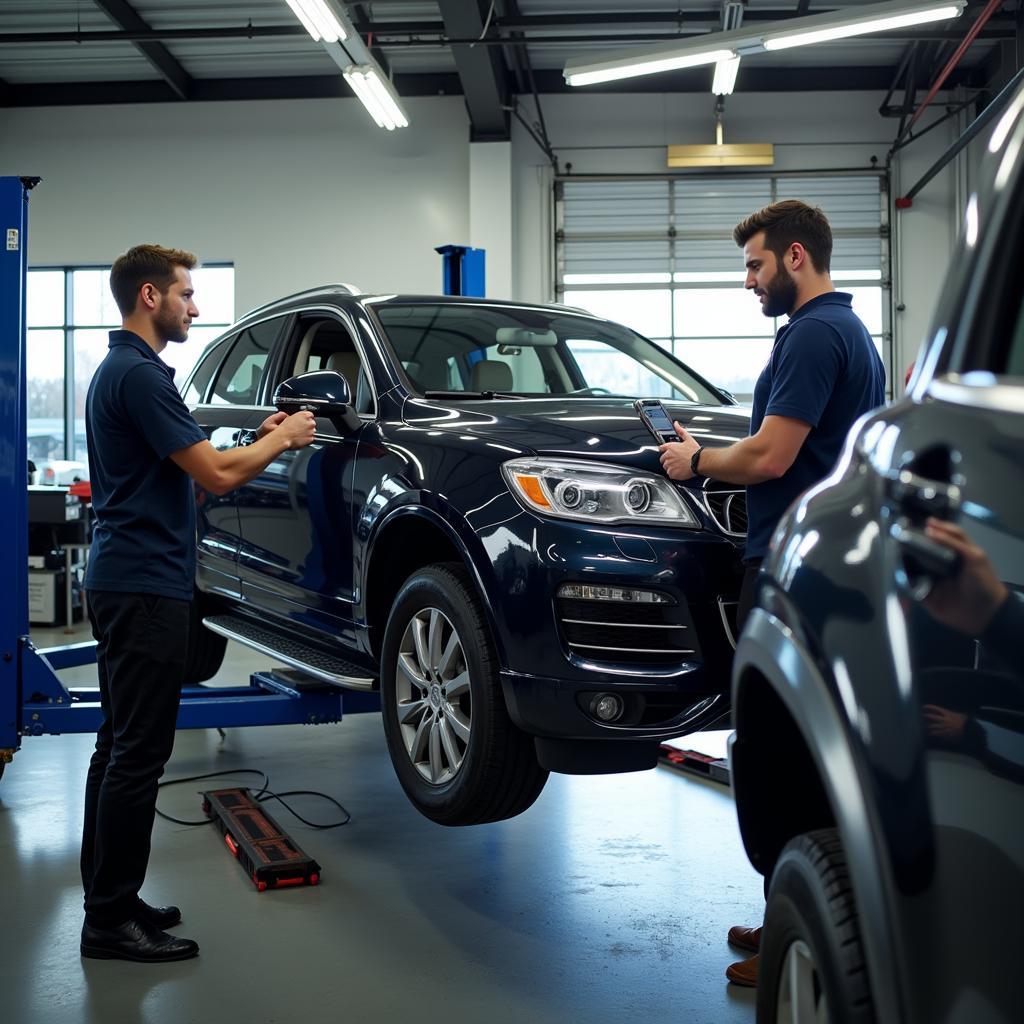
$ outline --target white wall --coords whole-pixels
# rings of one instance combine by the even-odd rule
[[[30,207],[30,264],[108,263],[131,245],[148,240],[193,250],[203,261],[231,261],[236,266],[236,313],[311,285],[348,280],[369,291],[439,292],[442,268],[434,246],[467,241],[469,170],[468,130],[463,100],[457,97],[407,101],[412,128],[390,134],[376,128],[355,99],[0,110],[0,174],[38,174],[45,179],[32,195]]]
[[[134,243],[153,240],[194,250],[204,261],[232,261],[236,267],[236,313],[296,290],[329,281],[351,281],[371,291],[438,292],[442,273],[434,247],[444,243],[475,244],[472,231],[497,215],[478,191],[473,199],[469,130],[461,97],[408,99],[411,128],[390,134],[375,128],[355,99],[0,110],[0,174],[40,174],[44,179],[31,202],[30,261],[34,264],[106,263]],[[711,95],[600,95],[583,93],[542,97],[547,127],[563,167],[570,162],[575,173],[663,173],[668,143],[711,142],[715,136]],[[877,115],[881,94],[828,92],[819,94],[736,94],[725,102],[725,141],[776,143],[777,169],[867,167],[873,155],[883,162],[897,123]],[[512,221],[488,228],[489,295],[543,301],[553,298],[551,254],[551,169],[536,143],[515,122],[510,160]],[[900,217],[897,298],[906,308],[895,317],[897,368],[908,364],[924,335],[955,235],[953,171],[947,168]],[[948,144],[956,130],[951,122],[911,146],[896,160],[896,182],[906,190]],[[495,152],[481,149],[476,182],[485,184]],[[499,143],[502,178],[506,152]]]

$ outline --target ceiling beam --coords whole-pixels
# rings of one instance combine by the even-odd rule
[[[510,122],[508,109],[508,90],[505,82],[507,71],[499,49],[471,44],[456,43],[450,46],[461,81],[471,124],[471,141],[507,141],[510,137]],[[489,11],[493,11],[493,5],[485,0],[438,0],[446,31],[451,37],[481,39],[491,31],[492,23],[488,18]]]
[[[180,101],[178,94],[164,81],[8,84],[6,91],[0,89],[0,107],[72,106],[97,103],[106,105]],[[759,68],[751,63],[739,80],[737,92],[778,92],[864,90],[886,91],[893,82],[893,66],[849,67],[837,76],[835,68]],[[281,99],[351,98],[351,92],[340,75],[195,80],[189,99],[193,101],[229,101]],[[655,85],[653,79],[634,79],[589,87],[584,91],[568,87],[559,71],[533,71],[538,93],[632,93],[707,94],[706,68],[660,74]],[[462,82],[456,73],[396,74],[394,83],[401,96],[462,95]],[[986,74],[980,69],[959,70],[951,76],[950,85],[984,86]]]
[[[135,46],[177,95],[179,99],[188,99],[194,83],[192,78],[161,42],[149,41],[134,41]],[[151,30],[149,26],[126,0],[94,0],[97,6],[107,14],[115,23],[128,32],[145,32]]]

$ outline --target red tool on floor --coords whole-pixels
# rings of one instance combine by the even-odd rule
[[[233,856],[240,862],[259,891],[296,885],[318,885],[321,867],[299,848],[252,796],[248,788],[236,788],[206,792],[203,796],[203,811],[216,824]]]

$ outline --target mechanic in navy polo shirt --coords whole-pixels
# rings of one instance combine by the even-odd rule
[[[681,441],[661,446],[661,462],[670,479],[683,480],[698,476],[746,486],[748,518],[745,570],[738,610],[738,625],[741,629],[756,599],[758,574],[773,533],[783,513],[800,494],[825,477],[837,461],[850,428],[861,415],[885,403],[884,369],[867,329],[853,311],[851,294],[836,291],[829,276],[833,234],[824,212],[797,200],[774,203],[747,218],[733,230],[734,241],[742,248],[747,272],[745,287],[759,298],[764,316],[790,318],[777,332],[771,355],[754,386],[750,436],[728,447],[704,448],[678,423],[674,424]],[[756,954],[726,970],[729,980],[741,985],[756,986],[760,928],[733,927],[728,941]],[[767,892],[770,870],[764,878]]]
[[[190,274],[197,262],[192,253],[146,244],[129,250],[112,265],[110,287],[123,317],[122,329],[110,332],[109,351],[92,378],[86,402],[86,430],[95,525],[86,579],[89,615],[97,646],[97,665],[103,718],[87,777],[81,862],[86,914],[80,952],[87,957],[154,962],[185,959],[198,953],[197,943],[164,932],[181,920],[178,907],[150,907],[139,896],[148,864],[158,782],[172,749],[186,656],[195,567],[195,503],[192,480],[211,493],[221,495],[252,479],[285,450],[307,446],[314,438],[315,420],[310,412],[268,416],[251,446],[216,451],[190,414],[173,383],[174,371],[158,357],[168,343],[185,342],[191,322],[198,316]]]

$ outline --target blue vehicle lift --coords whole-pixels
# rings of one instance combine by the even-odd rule
[[[0,256],[0,422],[6,425],[6,436],[0,435],[0,508],[4,508],[4,532],[9,540],[0,545],[0,578],[8,581],[0,591],[0,774],[18,749],[23,735],[96,732],[103,716],[96,689],[68,689],[55,674],[63,669],[95,663],[95,641],[38,650],[29,639],[28,596],[28,547],[26,331],[27,239],[29,193],[40,179],[25,177],[0,177],[0,229],[5,243]],[[321,724],[341,722],[343,691],[331,686],[298,684],[292,674],[285,676],[269,670],[253,673],[248,686],[228,687],[193,686],[184,688],[177,722],[178,728],[217,728],[282,724]],[[344,692],[345,709],[351,713],[380,710],[377,693]]]

